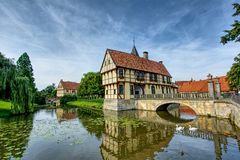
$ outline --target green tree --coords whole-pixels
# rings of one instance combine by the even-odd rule
[[[24,76],[24,69],[22,69],[24,65],[24,56],[19,58],[18,67],[18,71],[12,60],[4,57],[4,55],[0,53],[0,98],[7,98],[11,100],[12,102],[12,113],[15,114],[23,113],[27,113],[32,111],[33,103],[32,105],[33,95],[33,90],[31,85],[30,84],[30,79],[27,75],[26,73]],[[28,59],[30,63],[29,56],[28,58]],[[31,62],[30,64],[30,69],[31,67]]]
[[[229,83],[230,88],[234,90],[238,90],[239,92],[240,88],[240,54],[238,54],[238,56],[234,58],[235,64],[234,62],[230,70],[227,74],[227,76]]]
[[[41,91],[45,96],[47,98],[51,98],[56,97],[56,87],[54,83],[52,83],[52,84],[47,86],[46,88]]]
[[[22,54],[19,58],[17,62],[17,72],[18,76],[25,77],[27,77],[29,80],[29,85],[34,93],[36,90],[33,74],[33,70],[30,59],[27,53],[26,52]]]
[[[234,58],[234,62],[230,70],[227,74],[227,77],[230,88],[236,90],[240,90],[240,54]],[[228,43],[230,41],[240,42],[240,22],[237,20],[236,19],[232,25],[232,29],[228,30],[225,30],[225,31],[227,34],[221,37],[221,43],[224,44]],[[240,15],[240,4],[234,2],[233,7],[235,9],[235,13],[232,15],[233,17],[238,16]]]
[[[49,85],[44,89],[40,91],[37,91],[36,93],[34,102],[37,104],[42,105],[46,104],[46,101],[47,99],[56,97],[56,87],[54,83],[50,85]]]
[[[33,111],[33,106],[32,101],[33,103],[33,97],[32,88],[28,86],[30,86],[28,77],[23,77],[17,76],[19,77],[15,77],[11,84],[11,92],[12,92],[11,96],[12,104],[13,104],[12,109],[13,114],[25,113],[29,113],[29,112]]]
[[[78,95],[83,96],[103,96],[104,92],[104,89],[102,83],[101,74],[98,72],[89,72],[85,74],[81,80],[80,85],[78,91]]]
[[[232,28],[233,29],[223,31],[227,33],[227,34],[221,37],[221,43],[224,44],[225,44],[230,41],[240,42],[240,22],[237,20],[236,19],[232,25],[231,24]],[[236,3],[234,3],[233,6],[234,9],[236,10],[234,14],[232,15],[233,17],[238,16],[240,15],[240,4]]]
[[[12,59],[10,59],[6,58],[0,51],[0,98],[5,99],[10,99],[11,93],[11,89],[10,85],[12,80],[13,80],[15,76],[16,66],[14,64]]]

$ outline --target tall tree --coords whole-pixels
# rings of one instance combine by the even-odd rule
[[[12,59],[10,59],[6,58],[0,51],[0,98],[5,99],[10,99],[11,92],[11,88],[10,85],[12,80],[14,79],[15,75],[16,66],[14,64]]]
[[[236,90],[240,91],[240,54],[234,58],[234,62],[230,70],[227,74],[227,77],[230,88]],[[225,31],[227,34],[221,37],[221,43],[224,44],[228,43],[230,41],[240,42],[240,22],[237,20],[236,19],[232,25],[232,29],[228,30],[225,30]],[[240,16],[240,4],[234,2],[233,7],[235,9],[235,13],[232,15],[233,17],[238,16]]]
[[[80,85],[78,90],[78,94],[81,96],[97,96],[95,95],[102,96],[104,93],[104,89],[102,85],[102,81],[101,76],[99,72],[89,72],[85,74],[84,74],[83,78],[81,80]]]
[[[23,77],[17,76],[19,77],[15,77],[11,84],[12,94],[11,98],[12,102],[12,110],[13,114],[25,113],[29,113],[29,112],[33,111],[33,95],[32,90],[29,83],[30,82],[28,78],[27,77]]]
[[[34,83],[35,80],[33,76],[34,76],[33,74],[33,70],[30,59],[27,53],[26,52],[22,54],[19,58],[17,62],[17,72],[18,76],[25,77],[27,77],[29,80],[29,85],[33,92],[35,92],[36,91],[35,82]]]

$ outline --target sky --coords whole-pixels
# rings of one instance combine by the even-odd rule
[[[141,57],[143,51],[149,51],[149,59],[163,62],[172,76],[174,80],[205,79],[208,73],[217,76],[225,75],[230,68],[233,62],[233,58],[238,54],[240,49],[239,44],[232,42],[225,45],[220,44],[220,37],[224,35],[224,30],[231,28],[231,25],[236,17],[231,17],[234,12],[232,5],[236,0],[154,0],[50,0],[0,0],[0,50],[6,57],[15,59],[15,62],[22,53],[27,52],[30,57],[34,71],[35,82],[39,90],[53,83],[58,84],[60,79],[79,82],[84,74],[90,71],[99,71],[106,49],[109,48],[126,52],[130,52],[133,46],[133,37],[135,37],[135,42],[138,51]]]

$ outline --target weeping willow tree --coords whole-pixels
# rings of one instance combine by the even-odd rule
[[[11,84],[11,92],[12,108],[12,112],[13,114],[28,113],[33,111],[33,93],[31,87],[29,87],[29,79],[26,77],[15,77]]]
[[[0,51],[0,99],[10,99],[11,93],[11,87],[10,89],[11,80],[14,79],[15,75],[16,67],[14,64],[12,59],[10,59],[6,58]]]
[[[32,105],[33,99],[33,92],[34,88],[32,84],[32,82],[28,76],[23,74],[22,71],[24,69],[23,65],[22,65],[18,63],[17,68],[13,61],[14,60],[6,58],[0,51],[0,99],[10,99],[12,103],[12,114],[28,113],[32,111],[33,111],[33,103]],[[28,66],[24,67],[28,69]],[[21,70],[19,69],[21,66]]]

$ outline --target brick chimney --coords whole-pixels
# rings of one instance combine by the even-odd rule
[[[149,52],[145,51],[143,53],[143,58],[148,59],[148,53]]]

